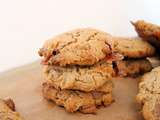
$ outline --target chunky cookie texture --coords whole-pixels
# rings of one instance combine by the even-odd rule
[[[114,40],[115,41],[114,44],[114,50],[126,57],[131,58],[142,58],[146,57],[153,56],[155,52],[155,48],[147,42],[142,40],[143,39],[137,38],[127,38],[119,37],[115,37]]]
[[[105,58],[107,54],[108,55],[111,54],[112,50],[113,42],[111,35],[110,35],[106,33],[95,29],[90,28],[86,28],[82,29],[77,29],[57,36],[57,37],[47,40],[44,45],[39,51],[39,55],[43,57],[44,57],[43,64],[56,65],[62,66],[71,65],[92,65]]]
[[[116,68],[117,70],[118,76],[127,77],[125,76],[130,76],[134,77],[141,74],[148,72],[152,70],[152,66],[150,62],[146,59],[129,59],[125,60],[118,61],[114,64],[116,64]]]
[[[104,84],[99,90],[86,93],[86,92],[77,91],[69,90],[59,90],[54,88],[50,82],[45,82],[47,83],[43,83],[43,96],[47,99],[55,102],[57,105],[62,106],[66,109],[66,111],[70,112],[74,112],[79,111],[83,113],[96,113],[96,110],[98,106],[105,106],[109,105],[113,102],[112,91],[112,82]]]
[[[156,67],[158,68],[155,68],[150,72],[146,74],[143,76],[139,85],[139,92],[137,96],[137,100],[142,106],[142,113],[145,119],[148,120],[160,120],[160,67]]]
[[[160,46],[160,26],[150,23],[146,22],[142,20],[139,20],[135,22],[132,22],[133,26],[134,26],[136,31],[140,37],[141,37],[145,40],[146,40],[150,43],[157,47],[158,49]]]
[[[15,106],[12,100],[11,99],[5,100],[0,99],[0,120],[25,120],[16,112],[15,111]]]
[[[96,90],[100,87],[106,82],[111,80],[111,78],[115,73],[112,64],[105,61],[102,61],[92,66],[69,66],[65,67],[53,66],[45,66],[44,69],[44,75],[46,80],[51,80],[53,85],[56,89],[62,89],[62,90],[66,89],[79,90],[87,92],[94,90]]]

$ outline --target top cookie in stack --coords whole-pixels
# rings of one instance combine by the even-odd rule
[[[112,40],[112,36],[104,32],[90,28],[84,29],[79,29],[64,33],[52,39],[48,40],[40,50],[39,55],[43,57],[42,63],[44,66],[44,73],[46,82],[43,85],[43,94],[45,98],[55,101],[59,105],[65,107],[67,111],[72,112],[79,110],[84,113],[91,113],[95,112],[97,106],[102,105],[108,105],[112,103],[113,99],[112,95],[112,91],[113,85],[111,79],[114,74],[114,70],[112,64],[112,60],[116,61],[122,58],[113,52],[114,41]]]
[[[55,65],[63,66],[70,65],[92,65],[98,62],[103,59],[112,52],[113,43],[111,35],[101,31],[89,28],[85,29],[79,29],[68,32],[67,32],[56,37],[47,41],[46,42],[43,47],[39,52],[39,55],[44,57],[44,61],[43,62],[44,64]]]

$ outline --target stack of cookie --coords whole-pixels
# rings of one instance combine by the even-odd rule
[[[113,85],[111,79],[114,74],[115,74],[111,60],[112,62],[122,58],[115,53],[113,57],[113,48],[114,44],[111,36],[104,32],[94,29],[88,28],[86,29],[80,29],[65,33],[47,41],[46,42],[39,52],[39,55],[44,58],[42,62],[44,69],[43,73],[44,73],[45,82],[43,84],[43,94],[45,98],[49,100],[54,101],[57,105],[62,106],[69,112],[73,112],[78,111],[85,113],[95,113],[97,106],[105,106],[109,105],[113,102],[112,91]]]
[[[137,102],[142,106],[141,111],[142,114],[145,120],[160,120],[160,67],[157,67],[152,70],[152,71],[148,73],[143,75],[139,84],[139,91],[137,97]],[[159,54],[160,52],[160,26],[158,25],[157,25],[143,21],[144,20],[139,20],[135,22],[132,22],[139,37],[153,45],[156,49],[157,54]]]
[[[124,57],[124,59],[120,61],[115,62],[115,64],[117,71],[117,75],[120,76],[124,77],[129,76],[133,76],[133,77],[143,73],[148,72],[152,69],[152,66],[150,62],[147,58],[148,57],[153,56],[155,53],[155,48],[147,42],[143,40],[140,38],[128,38],[118,37],[114,37],[114,47],[115,51],[123,55]]]

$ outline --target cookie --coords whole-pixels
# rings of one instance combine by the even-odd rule
[[[147,60],[151,63],[153,68],[160,66],[160,56],[154,56],[152,57],[147,57]]]
[[[79,111],[83,113],[96,113],[96,110],[98,106],[106,106],[110,105],[113,101],[112,92],[112,84],[105,84],[103,88],[98,91],[94,91],[88,92],[88,93],[75,90],[58,90],[54,88],[54,86],[48,82],[44,82],[46,83],[43,83],[43,96],[48,100],[54,101],[57,105],[62,106],[66,109],[66,111],[70,112],[74,112]],[[108,88],[109,86],[109,90]],[[108,86],[105,86],[106,85]]]
[[[11,99],[5,100],[0,99],[0,120],[25,120],[16,112],[15,111],[15,106],[12,100]]]
[[[140,83],[139,84],[139,92],[137,96],[137,102],[141,104],[142,106],[142,113],[145,119],[148,120],[160,120],[160,67],[156,67],[158,68],[154,68],[151,72],[145,74],[142,78]]]
[[[107,81],[110,81],[112,76],[115,74],[114,71],[112,64],[105,61],[102,61],[92,66],[69,66],[65,67],[53,66],[45,66],[44,69],[44,76],[46,80],[51,80],[53,85],[56,89],[62,89],[62,90],[66,89],[79,90],[87,92],[98,89],[100,87]]]
[[[78,29],[68,32],[62,34],[50,39],[46,41],[44,45],[39,51],[39,55],[43,57],[44,57],[43,64],[56,65],[62,66],[71,65],[92,65],[105,58],[107,54],[108,55],[111,54],[112,50],[113,43],[111,35],[110,35],[106,33],[95,29],[89,28],[85,28],[83,29]]]
[[[135,28],[135,29],[139,36],[143,38],[143,39],[147,41],[153,45],[158,48],[160,47],[160,26],[150,23],[146,22],[142,20],[139,20],[135,22],[132,22],[132,24]]]
[[[127,38],[119,37],[115,37],[114,39],[115,43],[114,41],[114,47],[115,51],[116,51],[126,57],[131,58],[142,58],[146,57],[153,56],[155,52],[155,48],[147,42],[142,40],[143,39],[137,38]]]
[[[148,72],[152,70],[152,64],[148,61],[150,60],[144,59],[127,59],[129,60],[124,60],[118,61],[114,64],[116,64],[116,68],[117,70],[118,76],[126,77],[127,76],[135,76]]]

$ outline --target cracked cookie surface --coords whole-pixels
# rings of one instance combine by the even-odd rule
[[[13,101],[11,99],[5,100],[0,99],[0,120],[25,120],[21,117],[20,116],[16,111],[15,113],[15,107]]]
[[[58,66],[44,66],[44,75],[46,80],[51,80],[52,82],[52,83],[56,89],[68,89],[85,91],[87,92],[98,89],[100,87],[106,82],[111,80],[111,77],[115,74],[114,71],[112,64],[105,61],[100,61],[100,62],[92,66],[77,66],[60,67]]]
[[[150,62],[146,59],[129,59],[125,60],[117,61],[116,64],[118,75],[123,77],[130,76],[132,77],[133,75],[133,77],[144,73],[148,72],[152,70],[152,66]]]
[[[142,40],[143,39],[137,38],[127,38],[119,37],[115,37],[114,39],[115,43],[114,41],[114,47],[115,51],[116,51],[126,57],[131,58],[141,58],[148,57],[154,55],[155,51],[155,48],[147,42]]]
[[[82,29],[78,29],[68,32],[62,34],[45,42],[44,46],[39,51],[39,55],[44,57],[43,64],[58,65],[62,66],[71,65],[92,65],[105,58],[107,56],[105,55],[111,54],[112,50],[112,47],[113,43],[111,35],[110,35],[106,33],[95,29],[89,28],[86,28]]]
[[[160,26],[147,22],[146,22],[142,20],[139,20],[135,22],[132,22],[133,26],[134,26],[136,31],[140,37],[141,37],[145,40],[146,40],[153,45],[158,48],[160,47]]]
[[[158,68],[154,68],[151,72],[147,73],[143,76],[139,85],[139,92],[137,96],[137,100],[142,106],[142,113],[145,119],[148,120],[160,120],[160,67],[156,67]]]
[[[54,101],[57,105],[62,106],[66,109],[66,111],[70,112],[74,112],[79,111],[83,113],[95,113],[98,106],[105,106],[109,105],[113,102],[112,91],[112,87],[113,87],[112,83],[107,83],[102,86],[103,87],[96,91],[94,91],[88,92],[88,93],[75,90],[58,90],[54,88],[54,86],[48,82],[44,82],[46,83],[43,83],[43,96],[48,100]]]

